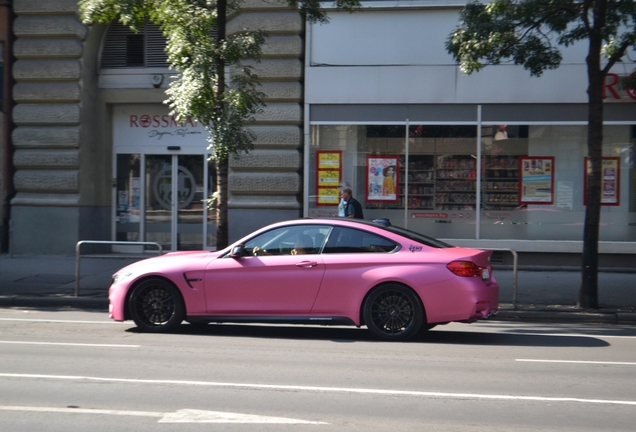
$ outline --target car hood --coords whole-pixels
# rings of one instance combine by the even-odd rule
[[[207,263],[221,255],[223,252],[215,251],[208,251],[202,250],[200,251],[181,251],[168,253],[155,257],[145,259],[131,264],[119,270],[116,273],[126,272],[138,274],[143,273],[154,273],[170,271],[171,269],[176,268],[183,270],[201,266],[205,267]]]

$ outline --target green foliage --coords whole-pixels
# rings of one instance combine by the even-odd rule
[[[597,31],[604,43],[604,52],[611,66],[624,56],[628,48],[636,48],[636,6],[633,0],[578,1],[572,0],[497,0],[489,4],[484,4],[474,1],[466,6],[461,13],[459,26],[447,39],[446,48],[451,53],[463,72],[470,73],[481,70],[485,65],[507,62],[522,65],[534,76],[540,76],[545,70],[559,67],[562,57],[557,45],[569,46],[577,42],[590,39]]]

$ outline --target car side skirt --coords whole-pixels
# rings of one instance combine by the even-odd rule
[[[188,316],[185,321],[199,323],[250,323],[273,324],[303,324],[307,325],[342,326],[357,326],[349,317],[332,316],[316,317],[292,316],[238,316]]]

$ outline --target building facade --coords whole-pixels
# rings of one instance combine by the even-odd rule
[[[171,73],[161,56],[164,42],[150,27],[141,36],[115,26],[85,25],[78,19],[77,0],[15,0],[13,88],[12,175],[15,195],[10,202],[11,237],[9,243],[11,253],[73,254],[78,240],[157,241],[167,250],[215,247],[214,226],[203,199],[211,193],[213,180],[207,160],[207,140],[202,128],[193,123],[176,125],[163,102]],[[268,34],[261,61],[255,67],[261,81],[267,107],[252,127],[257,137],[253,151],[231,163],[229,213],[231,238],[236,238],[268,222],[301,216],[302,203],[302,124],[303,22],[298,14],[279,4],[254,0],[244,1],[242,13],[230,18],[228,33],[246,28],[263,28]]]
[[[368,2],[364,10],[353,14],[332,12],[330,24],[308,26],[305,78],[306,136],[306,216],[329,215],[337,202],[337,186],[342,180],[351,184],[358,200],[363,203],[365,218],[389,218],[391,222],[462,246],[510,249],[526,254],[525,263],[540,262],[580,265],[586,197],[585,193],[587,145],[587,102],[586,43],[579,43],[563,51],[562,65],[536,79],[520,66],[508,65],[489,66],[469,76],[462,74],[445,48],[445,41],[458,23],[459,10],[465,2],[432,0],[415,2]],[[636,93],[622,89],[619,81],[634,71],[634,52],[629,53],[625,63],[616,64],[605,83],[602,214],[600,230],[602,265],[617,264],[632,268],[636,242],[636,174],[633,157],[636,134]],[[547,256],[559,252],[559,261]]]
[[[9,202],[12,196],[12,177],[11,162],[12,158],[10,142],[11,122],[11,95],[12,81],[11,76],[12,54],[12,25],[13,21],[12,8],[12,2],[8,0],[0,0],[0,127],[0,253],[6,252],[8,248],[9,228]]]
[[[539,260],[558,252],[561,264],[578,264],[584,223],[587,125],[585,44],[567,48],[561,68],[532,79],[524,69],[510,65],[491,66],[471,76],[463,76],[444,47],[445,39],[456,26],[462,0],[369,1],[355,14],[331,12],[329,25],[305,24],[297,13],[276,2],[245,0],[242,12],[230,18],[228,31],[261,27],[268,35],[261,62],[253,63],[266,95],[266,109],[251,127],[257,136],[254,151],[231,162],[229,181],[230,241],[272,221],[300,217],[333,216],[336,212],[338,183],[350,182],[367,218],[389,218],[391,222],[459,245],[514,249]],[[86,26],[79,21],[76,0],[14,0],[13,96],[10,181],[15,194],[10,201],[11,236],[9,243],[12,253],[70,254],[79,240],[158,241],[166,250],[214,248],[214,220],[203,200],[213,192],[214,177],[203,129],[195,123],[176,124],[163,103],[171,74],[165,64],[161,33],[150,25],[137,35],[120,26]],[[634,69],[633,61],[615,66],[606,87],[601,254],[616,265],[629,265],[636,250],[636,175],[633,164],[633,147],[636,142],[636,94],[620,89],[620,80]]]

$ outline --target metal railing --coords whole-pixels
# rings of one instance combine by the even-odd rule
[[[477,248],[483,250],[497,251],[510,252],[513,256],[513,298],[512,302],[514,310],[517,310],[517,300],[518,278],[518,255],[516,251],[512,249],[504,248]]]
[[[117,254],[103,255],[104,254],[98,255],[93,254],[83,255],[81,253],[81,246],[85,244],[110,245],[142,246],[153,246],[157,247],[158,255],[163,255],[163,248],[159,243],[153,242],[141,242],[119,241],[109,241],[87,240],[77,241],[76,248],[76,259],[75,282],[75,297],[79,297],[80,289],[80,260],[82,256],[86,257],[101,258],[129,258],[133,257],[131,254],[117,256]],[[148,256],[140,255],[135,255],[134,257],[145,258]]]

